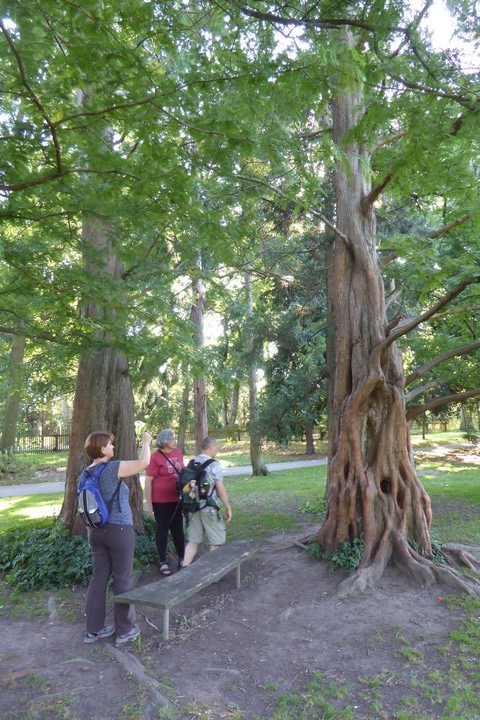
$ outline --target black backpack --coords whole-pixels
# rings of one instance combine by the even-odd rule
[[[213,507],[219,511],[220,507],[212,495],[214,487],[210,488],[210,484],[206,474],[206,469],[211,463],[215,462],[215,458],[210,458],[202,463],[194,459],[190,460],[183,470],[179,474],[179,493],[184,513],[193,513],[208,506]]]

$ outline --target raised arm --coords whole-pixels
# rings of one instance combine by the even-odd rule
[[[129,477],[137,474],[144,470],[148,466],[150,459],[150,445],[153,437],[147,432],[143,432],[142,443],[139,460],[135,460],[121,461],[119,466],[118,477]]]
[[[153,514],[152,495],[152,483],[153,477],[146,475],[145,478],[144,494],[145,502],[145,510],[147,517],[153,517],[154,513]]]

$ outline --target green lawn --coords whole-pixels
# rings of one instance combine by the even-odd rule
[[[230,524],[229,533],[232,538],[262,537],[271,533],[296,530],[307,523],[314,524],[321,521],[321,511],[327,470],[326,465],[273,472],[265,477],[238,476],[227,478],[226,484],[234,512],[234,521]],[[480,467],[459,462],[429,462],[418,463],[417,469],[420,477],[432,500],[434,515],[432,534],[440,542],[478,542],[480,537]],[[43,495],[30,495],[11,498],[0,498],[0,532],[26,519],[52,515],[58,513],[63,499],[63,493]],[[304,512],[311,507],[319,512]]]
[[[49,493],[51,494],[30,495],[0,498],[0,532],[4,531],[26,520],[55,515],[57,516],[61,508],[63,497],[63,493]]]
[[[480,465],[475,465],[457,462],[446,462],[426,462],[419,464],[417,468],[422,482],[432,501],[433,516],[432,537],[443,542],[479,543],[480,539]]]

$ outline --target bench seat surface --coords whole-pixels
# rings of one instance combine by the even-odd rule
[[[244,542],[231,542],[214,551],[205,553],[189,566],[176,573],[155,582],[134,589],[126,593],[114,597],[115,602],[131,603],[164,609],[170,608],[195,594],[202,589],[219,580],[251,555]]]

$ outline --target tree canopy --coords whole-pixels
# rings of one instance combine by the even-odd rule
[[[196,0],[192,2],[58,2],[6,2],[0,22],[0,56],[3,67],[0,170],[1,270],[0,329],[4,337],[21,333],[30,352],[52,346],[63,365],[115,353],[117,370],[145,390],[169,368],[171,377],[186,378],[206,372],[227,401],[225,370],[244,383],[255,352],[270,347],[263,412],[283,415],[281,394],[292,407],[288,428],[328,412],[332,489],[335,485],[335,458],[339,459],[337,482],[370,485],[384,502],[395,482],[385,477],[401,455],[410,467],[406,419],[479,395],[478,360],[479,203],[478,199],[480,76],[473,60],[479,37],[474,10],[469,2],[451,3],[452,26],[473,54],[433,46],[426,24],[431,1],[416,9],[406,2],[361,3],[297,0],[288,3]],[[191,320],[199,280],[204,281],[206,307],[223,309],[223,354],[200,350]],[[330,546],[359,535],[368,525],[366,491],[350,493],[350,510],[320,538]],[[409,467],[405,482],[417,492],[426,517],[405,515],[402,533],[428,554],[429,505]],[[392,507],[368,537],[365,565],[373,565]],[[258,285],[254,294],[241,296],[246,271]],[[397,530],[405,493],[395,497]],[[391,427],[388,441],[380,432],[382,417]],[[345,489],[334,512],[345,513]],[[355,459],[343,451],[359,441]]]

